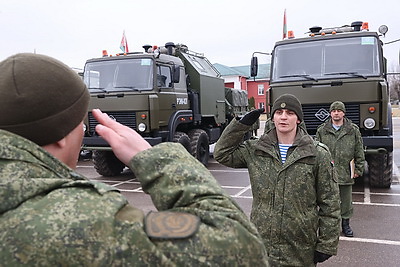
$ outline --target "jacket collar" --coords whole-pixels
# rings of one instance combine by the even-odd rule
[[[344,117],[344,121],[342,126],[341,127],[342,132],[346,133],[352,130],[352,121],[346,117]],[[336,132],[332,125],[332,120],[330,117],[324,124],[324,129],[331,132]]]
[[[1,140],[0,147],[0,214],[16,207],[26,200],[48,192],[57,188],[71,186],[75,184],[88,184],[92,183],[61,162],[39,146],[28,140],[22,137],[0,129],[0,136]],[[25,168],[18,169],[19,164],[25,166]]]
[[[295,139],[292,147],[294,147],[298,157],[315,156],[316,152],[316,148],[313,144],[314,142],[310,135],[307,133],[304,122],[303,122],[298,125]],[[260,138],[257,142],[255,146],[256,150],[263,152],[267,153],[274,157],[278,157],[275,151],[278,147],[278,141],[277,136],[276,129],[272,121],[268,120],[266,123],[266,129],[264,134]]]

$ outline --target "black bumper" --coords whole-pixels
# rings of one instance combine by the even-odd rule
[[[393,151],[393,136],[363,136],[363,145],[368,148],[384,148],[388,151],[390,152]]]
[[[110,146],[103,138],[96,136],[94,137],[84,137],[83,140],[83,147],[85,148],[89,148],[94,149],[97,147],[101,148],[110,147]],[[156,145],[162,142],[162,138],[160,137],[151,138],[153,137],[144,137],[145,140],[152,146]]]

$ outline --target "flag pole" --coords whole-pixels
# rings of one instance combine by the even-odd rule
[[[283,38],[281,39],[285,39],[287,36],[287,28],[286,13],[286,9],[284,9],[283,25]]]

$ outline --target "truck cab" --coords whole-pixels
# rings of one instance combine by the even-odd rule
[[[357,124],[362,134],[366,157],[369,167],[369,177],[371,186],[384,188],[390,187],[392,178],[392,158],[393,150],[392,117],[387,76],[386,60],[383,55],[383,44],[380,39],[383,33],[369,31],[368,24],[357,21],[350,25],[330,28],[311,27],[307,37],[291,38],[276,42],[272,53],[270,91],[271,103],[281,95],[287,93],[296,95],[302,104],[304,119],[309,134],[315,135],[318,126],[326,120],[330,118],[329,107],[332,102],[339,100],[346,104],[346,115],[353,123]],[[381,26],[381,30],[387,30],[386,26]]]
[[[87,60],[83,74],[84,81],[90,93],[90,97],[85,136],[83,140],[83,149],[93,151],[94,166],[99,173],[106,176],[111,176],[119,174],[125,166],[116,158],[107,142],[96,134],[95,127],[98,123],[92,115],[91,110],[98,107],[112,118],[138,132],[153,146],[163,142],[179,142],[195,157],[206,166],[209,156],[209,145],[217,141],[229,120],[226,104],[224,81],[218,72],[203,54],[197,53],[189,50],[185,45],[170,42],[161,47],[143,45],[144,52],[134,52],[113,56],[105,55],[101,57]],[[247,101],[241,104],[247,110]]]

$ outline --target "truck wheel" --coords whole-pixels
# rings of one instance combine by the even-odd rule
[[[207,134],[204,130],[200,129],[195,129],[190,131],[189,132],[188,134],[191,141],[191,147],[192,155],[198,160],[205,166],[209,165],[208,164],[209,156],[209,139]]]
[[[189,137],[186,133],[180,132],[175,132],[174,139],[173,137],[173,142],[179,143],[183,145],[188,152],[192,154],[191,146],[191,142]]]
[[[371,187],[384,188],[388,188],[391,186],[393,166],[393,154],[391,151],[390,153],[374,154],[368,156],[369,181]]]
[[[117,158],[116,157],[112,151],[94,151],[93,154],[93,158],[94,166],[96,170],[100,175],[107,176],[115,176],[120,174],[125,167],[124,163],[123,163]]]

